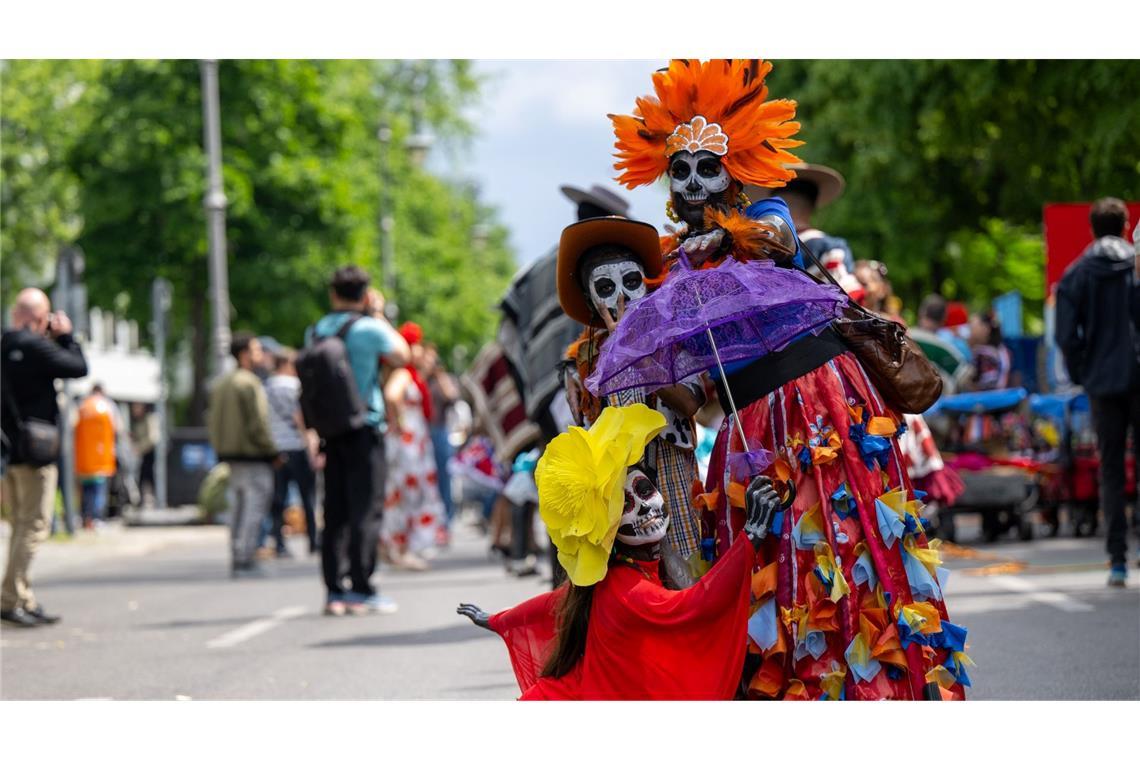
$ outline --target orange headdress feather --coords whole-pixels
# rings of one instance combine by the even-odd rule
[[[720,155],[727,172],[740,183],[779,188],[796,175],[784,165],[800,161],[787,150],[804,144],[791,138],[801,127],[794,119],[796,103],[790,100],[766,100],[768,90],[763,80],[771,69],[771,63],[754,59],[715,59],[703,63],[698,60],[679,59],[671,61],[668,69],[652,75],[656,96],[638,97],[633,116],[611,115],[616,139],[615,168],[621,172],[617,180],[630,189],[651,183],[668,171],[670,156],[679,150],[705,149]]]

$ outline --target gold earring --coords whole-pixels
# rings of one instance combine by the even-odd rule
[[[672,199],[668,199],[666,203],[666,215],[673,223],[680,223],[681,220],[675,211]]]

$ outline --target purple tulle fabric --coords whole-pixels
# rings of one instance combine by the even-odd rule
[[[752,359],[783,349],[795,339],[809,333],[819,333],[839,314],[848,299],[834,289],[821,285],[800,271],[777,267],[769,260],[741,262],[731,257],[713,269],[693,270],[683,267],[673,273],[658,290],[633,304],[603,345],[596,370],[586,379],[586,386],[594,395],[604,395],[631,388],[653,389],[671,385],[717,365],[705,328],[711,327],[723,363]]]
[[[748,451],[729,452],[726,459],[732,481],[747,483],[770,467],[776,460],[775,453],[764,448],[759,441],[750,438],[748,442]],[[735,437],[730,440],[730,449],[734,446],[739,446],[739,441]]]

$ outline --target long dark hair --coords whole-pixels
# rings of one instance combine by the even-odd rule
[[[581,658],[585,651],[589,621],[595,586],[576,586],[567,581],[567,589],[556,615],[556,639],[555,646],[541,673],[543,677],[559,678],[569,673]]]

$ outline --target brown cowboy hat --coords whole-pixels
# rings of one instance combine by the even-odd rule
[[[562,232],[557,257],[557,287],[560,304],[564,312],[576,321],[586,325],[603,326],[601,319],[594,315],[578,278],[578,264],[584,254],[593,247],[606,244],[628,248],[641,262],[649,279],[661,275],[663,265],[658,232],[652,225],[618,216],[608,216],[583,220],[567,226]]]
[[[790,182],[802,181],[814,184],[818,191],[818,196],[815,205],[815,209],[820,209],[837,199],[842,193],[845,187],[845,180],[839,172],[824,165],[801,163],[799,164],[788,164],[787,168],[796,170],[796,178]],[[769,197],[778,192],[779,188],[767,188],[754,185],[746,185],[745,192],[749,198],[753,202]]]

